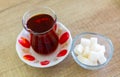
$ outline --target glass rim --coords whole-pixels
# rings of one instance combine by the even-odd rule
[[[22,24],[25,30],[36,35],[38,35],[38,34],[44,34],[50,31],[53,29],[53,26],[56,24],[57,21],[57,17],[55,13],[54,10],[53,10],[50,8],[49,7],[45,6],[44,7],[37,7],[37,8],[33,8],[33,9],[27,11],[27,12],[24,13],[23,17],[22,17]],[[42,8],[42,9],[46,9],[49,10],[54,16],[52,16],[50,15],[54,19],[54,23],[51,28],[43,32],[40,33],[38,32],[35,32],[28,28],[27,28],[26,19],[25,17],[31,12],[33,11],[38,11],[39,12],[39,10],[37,10]],[[38,14],[36,14],[30,17],[32,17]],[[47,14],[47,13],[43,13],[43,14]],[[42,14],[42,13],[41,14]],[[48,14],[49,15],[49,14]],[[27,21],[28,21],[28,20]]]
[[[114,47],[111,40],[109,38],[101,34],[98,34],[98,33],[93,33],[93,32],[83,32],[83,33],[78,34],[77,36],[74,38],[73,43],[72,42],[71,53],[73,58],[76,61],[77,64],[84,68],[83,66],[86,66],[86,70],[88,66],[88,69],[93,67],[93,68],[97,68],[97,69],[102,67],[108,64],[109,61],[112,59],[113,53],[114,52]],[[110,56],[108,58],[107,61],[104,63],[103,64],[98,64],[98,65],[88,65],[81,62],[78,60],[77,56],[75,55],[75,53],[73,49],[74,49],[75,41],[78,40],[79,37],[83,35],[86,35],[89,34],[89,35],[96,35],[96,36],[99,36],[103,38],[110,45],[111,48],[110,48]],[[82,64],[83,66],[81,66]]]

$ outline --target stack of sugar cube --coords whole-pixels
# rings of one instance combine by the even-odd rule
[[[103,64],[105,61],[106,63],[105,50],[106,52],[105,47],[106,46],[98,44],[98,39],[96,37],[92,37],[89,39],[85,38],[81,38],[81,40],[80,44],[79,44],[75,46],[74,51],[77,55],[78,60],[83,63],[87,65],[92,65],[95,66],[93,65]]]

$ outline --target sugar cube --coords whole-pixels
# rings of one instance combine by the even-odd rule
[[[99,40],[95,37],[91,37],[90,40],[92,45],[96,45],[98,41]]]
[[[74,52],[78,55],[82,53],[83,51],[83,46],[80,44],[76,45],[76,47],[74,48]]]
[[[88,58],[89,60],[95,63],[97,63],[98,57],[98,52],[91,51]]]
[[[97,62],[93,62],[92,65],[98,65],[98,63]]]
[[[81,38],[81,43],[83,47],[88,46],[90,46],[91,42],[90,44],[90,40],[85,38]]]
[[[100,52],[98,56],[98,60],[100,64],[101,64],[105,63],[107,59],[106,58],[104,55],[105,54]]]
[[[105,47],[106,46],[102,45],[100,47],[100,52],[106,53],[105,52]]]
[[[95,44],[97,45],[91,45],[91,50],[93,51],[97,51],[97,52],[101,50],[100,46],[101,47],[99,44]]]
[[[77,56],[79,57],[77,57],[79,61],[83,63],[88,65],[92,65],[92,64],[89,59],[84,57],[80,55]]]
[[[84,48],[83,55],[84,57],[88,58],[88,56],[90,52],[90,48],[88,46]]]

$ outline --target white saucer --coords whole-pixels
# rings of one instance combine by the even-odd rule
[[[64,39],[64,34],[67,32],[69,36],[69,38],[65,41],[61,43],[60,42],[56,50],[56,51],[50,54],[45,56],[46,55],[42,55],[38,54],[35,52],[34,51],[31,46],[29,47],[28,45],[27,47],[21,44],[18,40],[22,39],[20,38],[22,37],[26,39],[29,44],[30,36],[29,36],[30,34],[28,32],[23,29],[19,35],[18,35],[16,43],[16,47],[17,53],[20,59],[27,64],[31,66],[41,68],[50,67],[55,65],[59,63],[65,59],[68,55],[70,51],[72,42],[72,38],[70,32],[62,23],[58,22],[57,23],[56,30],[57,36],[58,34],[59,39],[63,37]],[[24,39],[23,41],[25,41]]]

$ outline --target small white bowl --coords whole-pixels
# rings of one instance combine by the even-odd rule
[[[112,57],[114,49],[113,45],[111,40],[105,36],[100,34],[88,32],[83,32],[85,33],[82,33],[76,36],[74,40],[73,41],[72,48],[71,49],[71,53],[73,57],[73,58],[77,64],[86,69],[91,70],[96,70],[102,68],[108,64]],[[92,66],[93,65],[87,65],[83,63],[78,60],[77,56],[74,51],[75,46],[79,44],[81,40],[81,38],[91,38],[92,37],[96,37],[98,39],[98,43],[105,46],[106,50],[105,55],[106,59],[107,59],[105,63]]]

